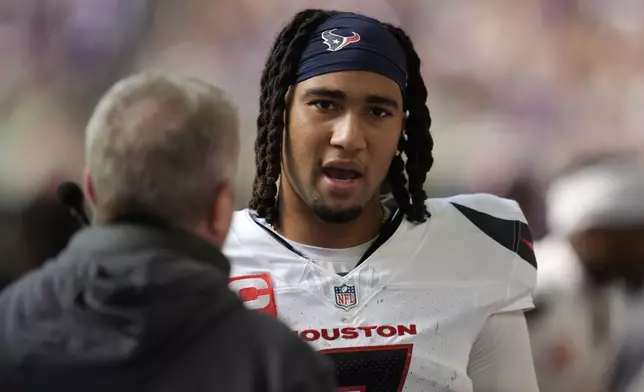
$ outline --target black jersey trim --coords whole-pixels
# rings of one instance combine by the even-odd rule
[[[533,238],[529,226],[524,222],[517,220],[507,220],[496,217],[453,202],[450,203],[479,229],[502,246],[518,254],[524,260],[537,269],[537,262],[533,248]]]

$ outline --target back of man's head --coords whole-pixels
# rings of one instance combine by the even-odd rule
[[[225,237],[234,205],[234,178],[237,170],[238,150],[238,120],[236,108],[225,96],[222,90],[196,79],[156,73],[137,75],[124,79],[111,88],[98,104],[86,129],[86,172],[85,189],[89,200],[93,206],[94,220],[98,223],[105,223],[130,216],[144,215],[154,217],[172,226],[196,231],[220,244]]]

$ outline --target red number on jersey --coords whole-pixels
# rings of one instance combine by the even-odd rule
[[[403,345],[371,346],[321,350],[320,352],[330,356],[335,363],[338,383],[341,392],[401,392],[407,376],[412,355],[412,344]]]
[[[272,282],[271,278],[269,274],[254,274],[235,277],[229,279],[229,288],[236,293],[249,309],[257,310],[276,317],[277,312]]]

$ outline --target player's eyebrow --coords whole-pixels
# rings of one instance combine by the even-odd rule
[[[343,100],[347,99],[347,94],[343,91],[338,89],[320,88],[313,88],[306,90],[303,96],[305,98],[322,97],[326,98],[339,100]],[[387,106],[393,109],[399,109],[399,104],[395,99],[385,96],[375,94],[371,94],[365,97],[365,101],[370,104],[378,104],[382,105]]]
[[[337,89],[319,88],[312,88],[305,91],[303,98],[322,97],[342,100],[347,98],[347,94],[342,91]]]
[[[372,104],[378,104],[390,107],[390,108],[398,110],[399,106],[398,102],[394,99],[388,97],[377,95],[370,95],[366,97],[366,102]]]

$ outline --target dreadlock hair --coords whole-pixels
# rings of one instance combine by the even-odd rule
[[[265,65],[261,78],[260,109],[257,121],[258,132],[255,144],[256,162],[256,175],[249,207],[270,224],[275,224],[278,218],[277,191],[277,182],[281,169],[282,134],[285,128],[284,114],[287,107],[286,96],[289,86],[294,84],[299,60],[309,37],[318,26],[330,17],[341,12],[307,9],[296,14],[290,23],[281,30],[275,41]],[[402,29],[383,23],[398,40],[406,55],[408,74],[406,94],[404,100],[407,116],[404,130],[398,144],[398,151],[392,161],[388,171],[387,178],[397,205],[408,220],[414,222],[424,222],[429,214],[424,204],[427,197],[423,187],[427,175],[433,164],[433,140],[429,131],[431,120],[429,111],[426,105],[427,91],[421,73],[421,63],[410,39]]]

